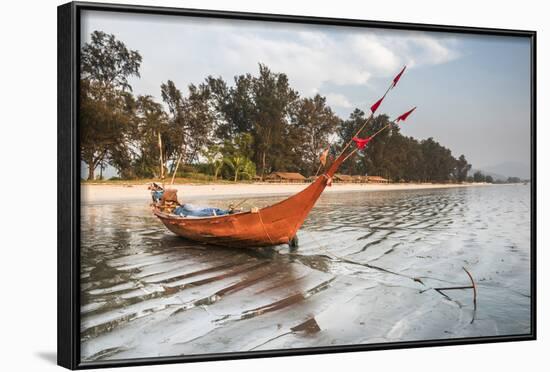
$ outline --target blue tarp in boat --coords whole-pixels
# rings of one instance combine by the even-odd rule
[[[180,216],[189,217],[205,217],[220,216],[229,214],[229,211],[217,208],[200,206],[196,206],[191,204],[184,204],[174,209],[173,213]]]
[[[158,202],[161,198],[164,192],[164,190],[156,190],[151,192],[152,196],[154,202]]]

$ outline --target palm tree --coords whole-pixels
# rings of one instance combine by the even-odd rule
[[[220,156],[214,160],[212,164],[214,171],[214,181],[217,180],[217,177],[223,166],[225,164],[223,156],[222,157],[220,153]]]
[[[255,175],[255,166],[253,162],[248,158],[244,156],[240,155],[235,155],[235,156],[224,158],[224,163],[230,167],[234,173],[234,182],[238,182],[237,181],[240,175],[244,176],[250,179]]]
[[[214,181],[217,180],[217,177],[224,164],[225,164],[223,156],[220,151],[220,146],[216,145],[213,145],[208,148],[202,152],[203,155],[206,159],[207,163],[212,167],[213,173]]]

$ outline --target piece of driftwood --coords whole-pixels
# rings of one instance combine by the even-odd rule
[[[471,323],[473,323],[475,318],[475,313],[477,309],[477,288],[474,280],[472,275],[467,269],[463,267],[463,269],[466,273],[470,279],[471,285],[467,286],[440,287],[434,288],[433,289],[448,299],[452,300],[448,295],[444,293],[444,291],[457,290],[472,289],[473,293],[473,307],[474,307],[472,320]]]
[[[466,272],[469,277],[472,284],[473,294],[473,296],[474,312],[477,308],[477,289],[473,277],[469,271],[465,268],[463,266],[464,271]]]

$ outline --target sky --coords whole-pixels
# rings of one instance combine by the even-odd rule
[[[419,107],[402,126],[402,134],[420,139],[431,137],[450,149],[456,158],[463,153],[474,168],[510,175],[528,177],[530,160],[530,43],[528,38],[469,35],[445,33],[311,25],[171,16],[85,11],[82,17],[82,43],[89,41],[91,32],[98,30],[113,34],[131,49],[139,51],[143,58],[140,71],[141,77],[129,80],[135,94],[153,95],[160,102],[160,84],[171,79],[183,92],[190,83],[199,84],[209,75],[222,77],[230,84],[235,76],[246,73],[257,74],[259,62],[264,63],[273,71],[287,74],[292,87],[305,97],[318,93],[326,97],[331,108],[344,120],[356,107],[366,111],[384,92],[395,75],[407,64],[407,70],[397,87],[390,92],[379,111],[394,118],[414,106]]]

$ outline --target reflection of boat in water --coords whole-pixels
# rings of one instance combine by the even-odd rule
[[[345,154],[341,154],[332,164],[325,173],[302,191],[278,203],[259,209],[220,216],[191,218],[175,215],[162,210],[158,204],[153,204],[153,212],[164,224],[168,229],[179,236],[196,241],[212,244],[236,247],[248,247],[271,246],[279,244],[296,244],[296,234],[325,188],[330,183],[333,176],[346,157]]]

